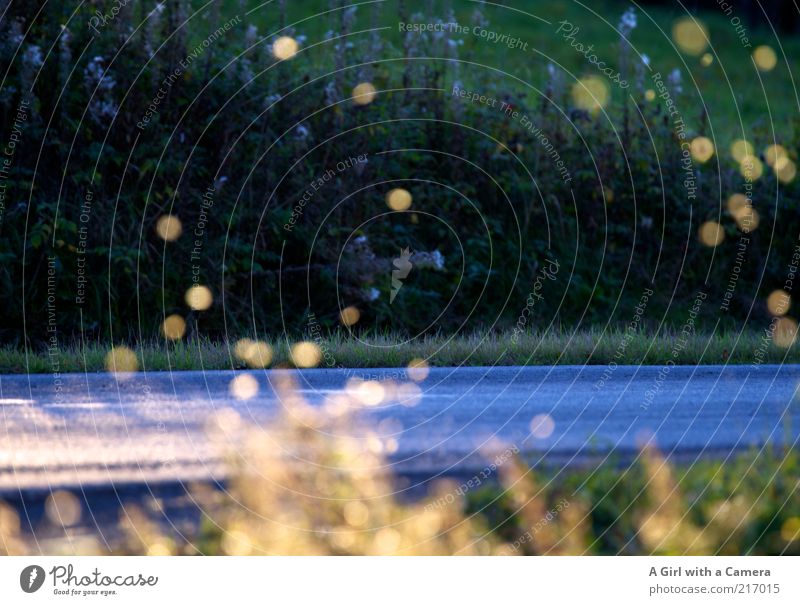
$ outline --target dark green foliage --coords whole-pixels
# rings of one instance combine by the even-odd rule
[[[763,297],[783,283],[799,229],[796,184],[778,189],[770,170],[756,184],[753,198],[762,222],[751,238],[729,313],[718,310],[733,271],[740,231],[723,209],[726,196],[741,189],[742,178],[727,157],[696,165],[697,199],[686,199],[675,128],[658,104],[644,101],[641,90],[652,86],[631,72],[633,101],[616,94],[606,114],[591,115],[573,107],[565,77],[549,77],[543,60],[529,67],[534,85],[489,69],[470,68],[457,60],[480,61],[481,46],[469,39],[461,57],[444,40],[420,37],[405,40],[397,33],[348,35],[352,47],[337,49],[338,41],[315,38],[293,60],[276,64],[269,51],[282,15],[258,13],[258,34],[242,19],[202,51],[187,69],[179,65],[207,36],[237,13],[233,2],[199,15],[176,33],[176,26],[192,12],[185,1],[170,1],[155,25],[151,15],[126,43],[127,34],[144,22],[152,3],[131,4],[92,40],[86,24],[95,7],[82,7],[72,19],[70,2],[53,2],[34,20],[36,6],[15,6],[2,24],[3,133],[11,132],[18,103],[27,97],[32,105],[14,160],[0,230],[0,333],[5,343],[43,345],[52,311],[61,345],[79,336],[87,340],[141,340],[153,337],[166,314],[187,312],[183,294],[196,280],[211,287],[216,301],[210,311],[189,314],[191,330],[213,338],[244,334],[303,333],[310,312],[328,329],[337,325],[340,307],[356,304],[363,314],[358,330],[414,334],[515,327],[545,259],[558,259],[561,269],[531,313],[526,329],[628,323],[645,287],[655,290],[640,327],[683,326],[690,301],[700,289],[710,294],[698,321],[732,327],[747,317],[766,327]],[[547,136],[573,178],[566,184],[542,144],[516,120],[495,109],[452,97],[454,83],[511,103]],[[402,247],[443,254],[443,270],[413,270],[394,303],[389,304],[392,261]],[[708,132],[696,97],[674,91],[690,135]],[[726,229],[726,241],[713,251],[696,242],[699,223],[718,218]],[[155,235],[156,220],[168,212],[182,219],[183,237],[167,245]],[[411,212],[386,214],[385,192],[401,185],[415,197]],[[305,191],[329,169],[337,173],[304,208],[293,229],[285,229]],[[380,91],[374,102],[361,108],[349,99],[353,86],[367,79]],[[138,127],[166,77],[180,70],[147,126]],[[337,11],[321,19],[342,35],[358,29]],[[82,227],[85,239],[86,294],[77,302]],[[777,134],[788,149],[799,147],[789,126]],[[364,154],[370,161],[338,171],[337,164]],[[763,128],[754,143],[761,150],[772,136]],[[48,285],[48,256],[54,258],[54,282]],[[30,56],[32,44],[40,47],[43,65]],[[14,36],[33,25],[20,47]],[[91,211],[81,214],[86,195],[91,195]],[[53,287],[54,308],[48,309],[48,286]],[[605,203],[603,189],[613,191],[613,202]],[[213,205],[201,206],[210,187]]]

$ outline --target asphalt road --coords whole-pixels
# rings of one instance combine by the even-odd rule
[[[416,405],[402,405],[390,399],[364,413],[363,422],[398,444],[391,460],[398,475],[431,477],[443,474],[467,474],[485,466],[487,446],[519,448],[533,464],[578,464],[601,459],[633,456],[648,439],[669,456],[693,459],[700,456],[718,456],[767,443],[796,443],[800,435],[800,407],[794,396],[800,380],[800,366],[566,367],[434,368],[420,385],[421,397]],[[337,395],[353,375],[370,379],[397,378],[403,370],[321,370],[249,372],[259,383],[258,395],[241,401],[230,393],[231,380],[240,372],[139,373],[122,382],[107,374],[0,376],[0,495],[67,487],[226,479],[225,458],[237,444],[214,438],[207,428],[220,411],[235,410],[244,422],[263,423],[278,411],[281,404],[275,390],[279,378],[291,373],[300,393],[315,406]]]

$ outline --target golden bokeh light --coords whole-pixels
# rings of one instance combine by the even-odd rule
[[[182,223],[178,217],[169,214],[160,217],[156,224],[156,230],[159,237],[166,241],[172,242],[177,240],[182,235]]]
[[[227,555],[236,556],[249,556],[253,551],[253,544],[250,538],[246,532],[238,530],[226,531],[221,541],[221,546],[223,550]]]
[[[51,493],[47,498],[45,502],[45,511],[48,521],[52,524],[58,527],[68,527],[74,525],[80,520],[81,514],[81,503],[75,495],[67,491],[59,490]]]
[[[186,322],[180,315],[174,314],[169,316],[163,321],[161,329],[163,336],[169,340],[179,340],[185,335],[186,329]]]
[[[674,22],[672,30],[672,36],[675,43],[681,51],[689,55],[698,56],[704,52],[709,43],[709,35],[707,27],[700,21],[694,18],[688,16],[679,19]]]
[[[398,403],[407,407],[413,407],[420,403],[422,396],[422,391],[418,385],[412,382],[400,384],[395,391],[395,398]]]
[[[212,305],[213,301],[212,293],[208,287],[201,285],[195,285],[188,289],[185,294],[185,303],[193,310],[197,310],[201,311],[206,310]]]
[[[138,371],[138,359],[135,352],[122,344],[121,346],[113,347],[105,357],[105,366],[107,371],[115,374],[135,372]]]
[[[731,146],[731,153],[734,159],[738,162],[742,162],[745,158],[754,154],[754,148],[752,144],[743,139],[738,139],[733,142]]]
[[[752,55],[755,63],[758,69],[765,72],[773,70],[777,64],[777,56],[774,50],[770,47],[765,45],[760,45],[754,50]]]
[[[782,146],[778,144],[768,146],[765,150],[764,155],[766,163],[770,166],[774,167],[776,163],[780,158],[784,158],[788,157],[788,153],[786,149]]]
[[[298,52],[299,46],[297,42],[294,38],[287,36],[281,36],[272,44],[272,52],[275,58],[282,60],[287,60],[293,58],[296,54]]]
[[[699,240],[704,246],[715,247],[724,241],[724,231],[721,225],[714,221],[707,221],[700,226],[698,233]]]
[[[389,208],[395,211],[404,211],[411,207],[413,199],[410,193],[406,189],[400,188],[396,188],[389,191],[386,196],[386,202]]]
[[[302,368],[309,368],[316,367],[320,362],[322,355],[320,348],[315,344],[311,342],[301,342],[292,346],[291,351],[291,357],[295,366]]]
[[[692,140],[691,145],[691,152],[694,159],[702,163],[706,162],[714,155],[715,149],[713,142],[708,137],[700,136]]]
[[[530,426],[531,434],[536,438],[541,439],[545,439],[554,433],[555,423],[552,417],[548,414],[540,414],[533,417]]]
[[[763,173],[763,165],[761,161],[753,155],[747,155],[740,161],[740,173],[749,181],[754,181],[759,179]]]
[[[758,212],[753,208],[751,203],[746,196],[740,193],[737,193],[730,196],[728,200],[727,207],[729,212],[736,222],[738,227],[742,230],[746,232],[752,231],[758,227],[760,219]]]
[[[359,310],[354,306],[348,306],[340,312],[340,322],[345,326],[349,327],[355,325],[360,319],[361,314]]]
[[[780,533],[781,539],[787,542],[792,542],[800,540],[800,517],[794,517],[786,518],[781,527]]]
[[[384,386],[380,382],[372,380],[365,381],[355,378],[348,381],[346,388],[349,395],[364,406],[375,406],[379,404],[384,400],[386,393]]]
[[[245,363],[251,368],[257,369],[264,368],[270,365],[273,359],[273,350],[271,346],[265,342],[252,340],[245,338],[238,341],[234,348],[234,355],[241,361]]]
[[[743,194],[739,193],[735,193],[730,196],[727,203],[727,208],[731,215],[735,218],[749,205],[747,197]]]
[[[416,382],[424,381],[428,377],[430,370],[428,363],[423,359],[419,358],[415,358],[410,361],[407,368],[407,372],[410,379]]]
[[[250,346],[256,342],[252,339],[246,338],[242,338],[235,343],[234,350],[234,356],[241,361],[246,361],[247,352]]]
[[[781,348],[789,348],[796,340],[798,324],[795,320],[786,316],[778,318],[775,324],[772,337],[775,345]]]
[[[367,524],[369,517],[369,509],[363,502],[357,501],[352,501],[345,504],[343,508],[343,515],[347,524],[356,527],[361,527]]]
[[[656,98],[656,94],[654,90],[652,89],[647,89],[645,92],[645,99],[649,102],[653,102]]]
[[[775,290],[767,297],[767,307],[771,315],[778,317],[785,315],[788,311],[791,305],[791,297],[783,290]]]
[[[259,389],[259,385],[257,380],[253,375],[246,373],[238,375],[231,380],[229,387],[229,391],[236,399],[243,400],[247,400],[257,396]]]
[[[578,108],[589,111],[598,111],[609,103],[610,93],[609,87],[606,81],[598,76],[591,75],[580,79],[572,88],[572,95],[573,101]]]
[[[797,171],[795,163],[789,157],[779,157],[776,161],[773,167],[777,178],[781,183],[788,184],[795,178]]]
[[[606,204],[612,204],[615,198],[614,191],[607,187],[603,189],[603,197]]]
[[[758,211],[750,205],[748,205],[741,210],[735,217],[736,222],[739,229],[746,233],[748,233],[758,228],[760,221],[760,217]]]
[[[702,66],[707,67],[714,63],[713,62],[714,59],[712,54],[710,53],[705,53],[701,58],[700,62]]]
[[[368,105],[375,99],[377,92],[373,84],[365,82],[355,86],[352,92],[353,102],[358,105]]]

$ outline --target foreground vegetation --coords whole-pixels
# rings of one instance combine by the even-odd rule
[[[405,367],[412,359],[421,359],[431,366],[588,365],[661,365],[670,362],[677,364],[751,364],[800,362],[800,348],[796,343],[787,349],[774,345],[764,333],[748,332],[711,335],[695,334],[688,337],[667,332],[656,335],[610,330],[605,332],[589,331],[574,333],[521,334],[507,333],[466,336],[431,336],[408,341],[396,335],[387,335],[359,338],[343,333],[314,338],[320,354],[319,368],[354,368]],[[147,371],[216,370],[245,368],[248,364],[236,355],[236,342],[214,342],[206,339],[169,343],[154,341],[135,348],[139,369]],[[109,346],[96,344],[63,348],[52,356],[49,351],[27,352],[13,348],[0,348],[0,373],[50,373],[56,367],[62,372],[106,371]],[[291,343],[283,340],[269,343],[271,358],[268,367],[292,367]]]
[[[78,496],[65,490],[52,493],[45,505],[47,523],[35,540],[22,527],[19,510],[0,502],[0,551],[12,554],[139,554],[426,555],[478,554],[800,554],[800,453],[797,449],[753,451],[725,461],[702,461],[672,467],[653,449],[645,449],[629,467],[610,461],[595,468],[529,469],[524,463],[525,444],[497,444],[497,451],[485,452],[491,463],[473,479],[437,481],[426,498],[412,498],[404,491],[409,485],[392,477],[387,456],[397,446],[393,438],[359,430],[351,401],[332,402],[324,408],[310,407],[296,395],[285,398],[285,413],[269,427],[252,428],[230,410],[209,423],[209,434],[224,442],[238,444],[232,455],[233,476],[224,492],[207,486],[190,487],[194,521],[188,522],[185,513],[177,528],[161,511],[160,502],[124,508],[117,529],[101,536],[91,522],[76,530],[83,514]]]

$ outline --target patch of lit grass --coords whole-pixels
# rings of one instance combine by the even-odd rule
[[[764,334],[755,332],[692,335],[685,339],[677,333],[663,333],[656,336],[640,333],[592,330],[573,333],[524,334],[515,336],[509,333],[460,336],[430,336],[408,342],[398,335],[388,334],[355,338],[346,333],[336,333],[315,342],[324,353],[318,367],[404,367],[413,359],[425,359],[432,366],[605,365],[613,361],[620,365],[662,365],[671,360],[678,364],[800,363],[800,353],[797,344],[786,350],[763,341]],[[134,347],[142,371],[216,370],[248,367],[235,353],[236,342],[215,342],[205,338],[191,341],[145,343]],[[23,351],[11,348],[0,349],[0,373],[52,373],[55,359],[61,372],[104,372],[109,347],[92,343],[84,347],[65,347],[51,358],[47,351]],[[292,365],[291,342],[276,340],[269,343],[273,350],[272,367]]]

